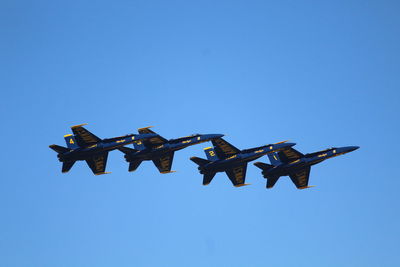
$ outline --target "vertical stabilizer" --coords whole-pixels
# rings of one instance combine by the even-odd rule
[[[71,134],[69,134],[64,136],[66,143],[66,144],[69,149],[75,149],[79,148],[79,146],[76,141],[74,136]]]
[[[206,155],[208,160],[211,161],[217,161],[219,159],[215,152],[214,148],[210,147],[208,147],[204,149],[204,151]]]
[[[146,148],[142,141],[138,141],[133,143],[135,149],[140,151],[146,149]]]
[[[282,163],[277,152],[272,153],[268,154],[268,157],[272,165],[275,166],[281,165]]]

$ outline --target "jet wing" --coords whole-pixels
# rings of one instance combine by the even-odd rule
[[[286,163],[290,163],[288,162],[294,161],[300,158],[304,157],[304,155],[298,151],[292,148],[288,148],[278,152],[279,159],[283,162]]]
[[[108,152],[98,155],[86,160],[87,163],[90,168],[95,175],[106,174],[105,170],[108,156]]]
[[[145,143],[150,143],[152,145],[160,145],[168,142],[168,140],[158,135],[158,136],[145,141]],[[138,131],[141,134],[156,134],[156,133],[148,128],[150,128],[152,127],[147,127],[143,128],[139,128]]]
[[[72,126],[71,129],[73,132],[75,136],[77,142],[79,146],[84,147],[100,142],[101,140],[100,138],[93,134],[83,127],[82,126],[87,124],[82,124],[80,125]]]
[[[217,155],[220,159],[224,159],[236,154],[240,153],[242,151],[237,148],[223,139],[221,138],[216,139],[212,140],[212,143],[214,147],[214,149]]]
[[[294,174],[290,175],[289,176],[298,189],[303,189],[308,187],[309,178],[310,172],[311,167],[307,167]]]
[[[228,170],[227,169],[226,173],[233,184],[235,186],[240,186],[244,185],[245,181],[247,166],[247,164],[244,164]]]
[[[173,162],[174,152],[172,152],[165,154],[158,158],[152,160],[155,165],[158,169],[160,173],[167,173],[171,172],[172,162]]]

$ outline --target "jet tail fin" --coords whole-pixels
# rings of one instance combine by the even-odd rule
[[[138,141],[138,142],[133,143],[135,149],[138,150],[142,150],[146,149],[146,147],[142,141]]]
[[[267,154],[268,157],[270,161],[273,166],[277,166],[281,164],[282,164],[282,163],[277,152],[273,152],[275,153],[271,153]]]
[[[50,145],[49,148],[50,148],[56,152],[60,154],[70,151],[71,150],[65,147],[60,146],[53,144],[54,145]]]
[[[68,148],[71,149],[75,149],[79,148],[79,146],[75,138],[72,134],[67,134],[69,135],[65,135],[64,138],[66,142]]]
[[[205,148],[204,147],[204,151],[206,155],[208,160],[211,161],[217,161],[219,159],[214,149],[215,148],[209,147]]]
[[[198,165],[201,166],[203,166],[211,162],[211,161],[204,159],[196,157],[192,157],[189,159]]]

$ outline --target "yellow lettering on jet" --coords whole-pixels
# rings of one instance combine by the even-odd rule
[[[74,144],[74,142],[72,138],[71,138],[69,143],[72,144]]]
[[[254,152],[256,153],[260,153],[264,151],[262,148],[261,150],[258,150]]]

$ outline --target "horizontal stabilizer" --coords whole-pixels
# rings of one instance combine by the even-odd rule
[[[66,162],[63,162],[62,169],[62,173],[65,173],[69,171],[72,167],[76,161],[70,161]]]
[[[268,177],[267,179],[267,183],[266,188],[269,189],[273,188],[277,181],[278,181],[279,177]]]
[[[196,157],[192,157],[189,159],[198,165],[201,166],[203,166],[211,162],[211,161],[204,159]]]
[[[257,162],[253,164],[255,165],[255,166],[263,170],[268,170],[274,168],[274,166],[266,163],[261,162]]]
[[[70,151],[71,150],[65,147],[60,146],[53,144],[54,145],[50,145],[49,147],[56,152],[60,154]]]
[[[212,180],[216,174],[215,172],[208,172],[210,173],[205,173],[203,179],[203,184],[204,186],[209,184]]]
[[[131,172],[135,171],[139,166],[142,162],[142,160],[133,160],[135,161],[130,161],[129,163],[129,167],[128,171]]]

